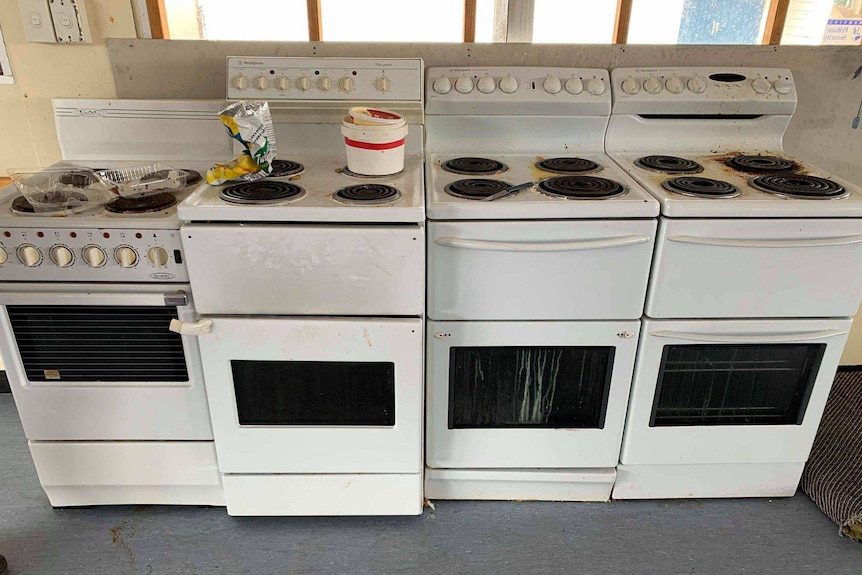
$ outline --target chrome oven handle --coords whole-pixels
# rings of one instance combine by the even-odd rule
[[[704,237],[685,235],[669,236],[669,241],[692,244],[726,247],[759,248],[793,248],[837,246],[862,243],[862,235],[858,235],[828,238],[798,239],[744,239]]]
[[[550,252],[575,251],[612,248],[645,243],[651,240],[650,236],[640,235],[630,235],[604,239],[566,241],[556,242],[509,242],[477,240],[453,237],[442,237],[434,239],[434,243],[441,246],[457,248],[490,251],[521,252]]]
[[[209,319],[201,319],[196,322],[184,322],[177,319],[171,319],[168,330],[182,335],[189,336],[198,336],[208,334],[212,331],[213,320]]]
[[[714,343],[784,343],[805,341],[823,339],[848,334],[850,330],[827,329],[818,331],[784,334],[719,334],[684,332],[669,330],[658,330],[649,332],[649,336],[664,338]]]

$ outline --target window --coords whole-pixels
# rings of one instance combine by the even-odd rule
[[[724,0],[633,0],[631,20],[628,32],[628,43],[637,44],[761,44],[769,8],[768,0],[735,0],[731,2]]]
[[[567,0],[535,0],[532,42],[537,43],[577,43],[581,44],[610,43],[614,42],[614,24],[617,7],[617,0],[597,0],[574,2]]]
[[[10,84],[14,83],[12,72],[4,40],[3,38],[2,31],[0,31],[0,84]]]
[[[243,4],[232,0],[133,0],[149,22],[153,37],[185,39],[372,42],[520,42],[575,44],[627,43],[642,44],[862,44],[862,0],[445,0],[404,2],[400,0],[249,0]]]

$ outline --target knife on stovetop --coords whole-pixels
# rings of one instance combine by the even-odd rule
[[[535,182],[527,182],[520,184],[508,187],[508,188],[485,198],[481,201],[491,201],[505,197],[516,193],[525,189],[527,189],[535,185]]]

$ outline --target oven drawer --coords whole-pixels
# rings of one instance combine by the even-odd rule
[[[0,349],[25,432],[29,440],[211,440],[212,434],[196,339],[169,332],[170,320],[190,321],[197,317],[187,285],[106,285],[63,285],[61,292],[54,284],[7,284],[0,287]]]
[[[426,455],[429,468],[560,468],[613,467],[617,464],[639,332],[640,321],[587,322],[427,322],[427,376]]]
[[[414,225],[383,226],[377,225],[286,225],[190,224],[183,227],[182,234],[191,281],[194,287],[197,308],[201,313],[234,315],[249,314],[283,315],[418,316],[424,312],[424,254],[423,227]]]
[[[617,221],[457,222],[428,222],[428,317],[437,320],[509,320],[636,319],[642,315],[656,226],[656,220],[623,220]]]
[[[825,220],[677,220],[661,219],[654,263],[645,313],[654,318],[816,317],[842,317],[855,315],[862,297],[862,220],[835,219]]]
[[[675,464],[805,462],[810,450],[851,324],[851,319],[823,320],[744,320],[698,321],[645,320],[632,389],[621,460],[625,464]]]
[[[210,332],[199,337],[220,468],[225,473],[419,473],[421,469],[422,373],[422,319],[367,319],[244,317],[215,317]]]

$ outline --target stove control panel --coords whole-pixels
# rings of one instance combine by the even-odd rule
[[[259,99],[285,101],[395,101],[422,102],[422,59],[321,58],[287,57],[227,57],[227,96],[228,100],[245,99]]]
[[[596,69],[533,67],[455,67],[451,68],[428,68],[426,82],[426,114],[500,114],[575,115],[606,115],[610,113],[611,99],[609,74],[606,70]]]
[[[768,114],[781,115],[792,114],[796,106],[796,91],[792,75],[789,69],[759,68],[672,67],[668,68],[618,68],[611,71],[611,87],[613,94],[613,114],[719,114],[723,115]]]
[[[179,230],[84,229],[61,229],[7,228],[0,230],[0,279],[7,281],[168,282],[187,282],[188,278]]]

